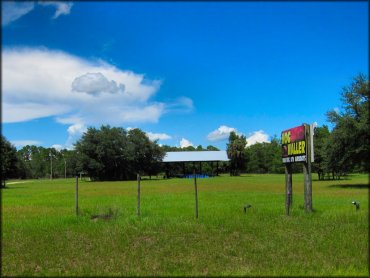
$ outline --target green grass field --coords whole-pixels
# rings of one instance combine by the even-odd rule
[[[201,276],[205,275],[292,276],[316,276],[321,275],[362,276],[369,275],[368,256],[368,216],[368,175],[351,175],[340,181],[317,181],[313,175],[313,213],[308,214],[303,211],[303,175],[297,173],[293,178],[293,208],[289,217],[285,216],[284,175],[246,175],[239,177],[223,177],[198,179],[199,201],[199,218],[195,220],[195,202],[193,181],[189,179],[145,180],[141,181],[141,218],[136,215],[137,182],[80,182],[79,200],[80,216],[75,216],[75,188],[74,179],[60,180],[37,180],[8,182],[8,188],[2,190],[2,276],[31,275],[42,276],[97,276],[101,275],[132,276]],[[90,219],[93,214],[106,214],[110,210],[114,211],[111,219]],[[352,199],[359,201],[362,206],[358,212],[351,203]],[[247,203],[252,205],[245,215],[242,207]]]

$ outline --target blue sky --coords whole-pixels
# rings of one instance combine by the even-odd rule
[[[4,2],[2,8],[2,134],[19,148],[26,144],[71,148],[87,127],[105,124],[127,128],[139,127],[161,144],[178,146],[195,145],[212,145],[225,150],[229,132],[234,130],[247,136],[249,144],[270,140],[273,135],[280,136],[281,131],[305,123],[327,124],[325,113],[329,110],[341,108],[340,95],[342,87],[350,84],[352,78],[360,72],[368,74],[368,2],[109,2],[24,2],[20,3]]]

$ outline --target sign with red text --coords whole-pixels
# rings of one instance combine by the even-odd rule
[[[286,163],[307,162],[307,147],[305,135],[305,127],[306,126],[302,125],[283,131],[281,135],[282,149],[282,162]]]

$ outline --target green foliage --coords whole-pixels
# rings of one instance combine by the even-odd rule
[[[261,143],[257,143],[246,148],[245,153],[246,151],[246,169],[248,173],[284,173],[284,167],[282,163],[281,156],[281,145],[277,137],[274,137],[270,143],[265,142]]]
[[[244,171],[245,165],[245,148],[247,143],[246,138],[244,135],[237,135],[233,130],[230,134],[229,138],[229,142],[227,145],[227,153],[230,160],[230,175],[233,176],[238,176],[243,169]]]
[[[333,175],[339,176],[345,173],[355,170],[364,172],[369,169],[369,140],[370,136],[369,121],[369,99],[370,93],[368,80],[362,73],[354,78],[350,86],[344,87],[342,93],[342,111],[339,113],[333,110],[327,113],[328,120],[335,125],[333,129],[327,144],[327,171],[333,172]]]
[[[156,174],[160,171],[161,167],[161,162],[164,156],[164,152],[162,150],[156,142],[151,142],[144,132],[139,129],[133,129],[128,132],[128,145],[130,153],[131,161],[130,159],[131,166],[133,171],[142,174],[146,173],[150,176]]]
[[[155,141],[151,142],[145,134],[145,133],[138,129],[131,130],[127,133],[123,128],[112,127],[108,126],[102,126],[99,130],[91,127],[85,132],[80,140],[74,145],[78,156],[77,169],[87,172],[88,176],[95,180],[122,180],[135,179],[137,173],[146,173],[150,175],[155,174],[159,168],[158,164],[162,159],[164,154]]]
[[[77,175],[76,166],[76,152],[73,150],[68,150],[64,149],[59,151],[54,148],[46,148],[39,146],[32,146],[26,145],[17,151],[18,162],[17,166],[18,170],[18,177],[23,179],[50,178],[51,172],[53,178],[71,177]]]
[[[7,179],[16,177],[17,173],[17,161],[18,161],[16,153],[16,148],[3,136],[1,136],[0,148],[1,162],[1,177],[2,181],[1,187],[5,187],[5,182]]]
[[[219,151],[219,149],[218,148],[211,145],[208,145],[206,148],[206,150],[211,151]]]
[[[327,171],[328,165],[327,167],[328,162],[327,155],[327,148],[329,148],[330,147],[329,142],[330,133],[328,127],[329,126],[324,125],[321,127],[316,127],[314,133],[314,162],[312,165],[312,172],[317,172],[319,180],[323,180]]]

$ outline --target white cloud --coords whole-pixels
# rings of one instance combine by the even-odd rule
[[[141,123],[147,122],[156,123],[164,113],[168,113],[174,107],[179,111],[188,111],[194,107],[191,99],[183,97],[169,103],[151,101],[161,86],[161,80],[147,80],[143,74],[137,74],[130,71],[120,69],[103,61],[92,61],[80,58],[61,51],[50,50],[45,48],[17,48],[6,48],[2,50],[2,91],[3,95],[2,109],[3,122],[8,123],[22,122],[45,117],[55,117],[56,122],[68,125],[68,138],[65,145],[68,149],[79,139],[88,126],[96,126],[104,124],[117,125]],[[162,133],[160,140],[166,140]]]
[[[64,147],[62,145],[58,144],[55,144],[50,147],[53,148],[57,150],[58,151],[62,150]]]
[[[4,1],[2,4],[2,25],[5,26],[17,20],[23,16],[34,10],[35,6],[35,2],[31,1]],[[38,1],[37,5],[46,6],[53,6],[56,10],[53,19],[57,18],[61,15],[67,15],[70,13],[73,3],[69,2],[51,1]]]
[[[167,104],[166,107],[166,112],[182,112],[180,113],[188,112],[192,112],[194,109],[194,104],[192,100],[192,99],[183,96],[178,98],[172,102]]]
[[[69,111],[69,107],[65,105],[56,103],[50,103],[50,106],[43,103],[39,103],[32,101],[29,102],[27,101],[20,103],[11,102],[7,102],[3,100],[3,112],[2,116],[5,123],[20,122],[38,118],[51,116]],[[5,98],[6,93],[3,88],[3,99]],[[3,78],[3,83],[7,82]]]
[[[236,132],[237,134],[237,130],[235,128],[226,126],[225,125],[221,125],[219,128],[213,131],[207,135],[207,139],[211,141],[220,141],[228,139],[229,136],[232,131]]]
[[[124,90],[124,85],[122,84],[117,85],[117,83],[113,80],[109,81],[104,75],[100,73],[87,73],[79,77],[75,78],[72,84],[72,90],[78,92],[84,92],[88,94],[95,95],[102,93],[110,93],[114,94],[120,91],[123,92]]]
[[[32,140],[15,140],[10,142],[16,147],[19,148],[29,145],[40,145],[41,143],[40,141]]]
[[[43,6],[54,6],[56,9],[53,19],[55,19],[59,17],[61,15],[68,15],[70,12],[73,5],[73,3],[69,2],[50,1],[39,1],[39,4]]]
[[[2,6],[2,25],[7,25],[25,15],[33,10],[35,6],[33,2],[5,1],[1,4]]]
[[[82,123],[86,125],[99,125],[104,124],[119,125],[124,123],[147,122],[158,122],[159,118],[166,112],[167,103],[149,101],[159,89],[161,82],[157,80],[147,80],[143,75],[119,69],[103,61],[90,61],[59,51],[53,51],[43,48],[15,48],[13,49],[3,49],[2,55],[3,89],[3,121],[7,123],[25,121],[43,117],[56,116],[58,122],[71,124]],[[92,77],[90,73],[98,73],[98,78],[89,83],[84,78]],[[87,93],[79,93],[72,90],[73,81],[76,87],[74,88]],[[108,91],[117,93],[99,93],[99,88],[103,91]]]
[[[66,146],[66,148],[71,149],[73,148],[73,144],[77,142],[81,137],[83,133],[87,131],[87,127],[83,124],[79,123],[75,124],[74,124],[68,127],[67,131],[68,133],[68,138],[65,144]]]
[[[65,116],[61,118],[60,117],[56,117],[56,121],[59,123],[64,124],[73,124],[77,123],[81,124],[83,121],[80,117],[76,116]]]
[[[269,137],[270,136],[263,131],[264,130],[260,130],[252,133],[247,139],[247,147],[257,143],[267,142],[271,142],[268,139]]]
[[[163,133],[158,133],[146,132],[146,133],[148,137],[151,141],[160,140],[168,140],[172,138],[170,135]]]
[[[184,138],[182,138],[180,142],[180,147],[183,148],[191,146],[193,146],[193,143],[192,143],[188,140]]]
[[[68,134],[71,135],[81,134],[87,130],[87,129],[84,125],[80,124],[75,124],[71,126],[67,129]]]

